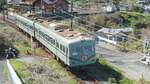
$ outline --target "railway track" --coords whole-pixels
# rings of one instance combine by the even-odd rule
[[[70,71],[71,72],[74,74],[76,74],[78,82],[79,81],[94,81],[92,82],[96,81],[95,78],[90,75],[87,70],[81,67],[79,68],[71,68]]]
[[[87,69],[86,71],[86,68],[83,67],[73,68],[68,67],[62,63],[59,59],[56,58],[58,57],[54,57],[56,56],[45,48],[44,50],[48,53],[48,57],[50,58],[54,58],[58,61],[59,61],[60,64],[65,68],[66,68],[66,69],[69,73],[69,74],[74,76],[77,81],[78,84],[84,84],[89,83],[92,84],[90,83],[95,84],[99,84],[97,80],[92,76],[91,77],[91,73],[90,75]],[[19,30],[17,29],[19,28],[15,25],[15,21],[12,20],[8,18],[9,19],[6,19],[7,24],[14,28],[15,29]]]

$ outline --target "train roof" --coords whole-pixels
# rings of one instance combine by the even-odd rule
[[[70,26],[59,21],[53,20],[52,21],[46,20],[42,18],[35,17],[34,15],[28,14],[26,14],[22,15],[31,20],[33,20],[34,17],[34,20],[38,22],[38,23],[46,28],[50,29],[49,30],[54,32],[65,38],[69,40],[77,38],[84,35],[84,34],[74,30],[70,28]]]
[[[52,32],[66,39],[67,40],[69,40],[66,42],[73,42],[81,40],[85,39],[83,40],[91,40],[91,38],[82,33],[81,33],[70,28],[70,26],[59,21],[55,21],[53,20],[51,21],[40,18],[38,18],[33,15],[29,14],[22,14],[24,15],[20,15],[22,16],[29,19],[33,21],[33,20],[37,23],[45,28],[50,30]]]

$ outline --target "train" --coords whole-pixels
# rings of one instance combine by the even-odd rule
[[[50,23],[44,21],[44,22],[32,20],[33,19],[29,18],[16,14],[14,15],[15,19],[15,24],[18,28],[27,33],[33,37],[37,40],[43,45],[58,58],[66,65],[70,67],[75,67],[88,65],[92,64],[96,62],[95,44],[95,40],[94,40],[90,37],[84,35],[80,33],[74,31],[67,28],[63,28],[63,25],[55,23],[56,24],[49,22]],[[47,23],[47,25],[46,26],[42,25],[43,22],[43,24]]]

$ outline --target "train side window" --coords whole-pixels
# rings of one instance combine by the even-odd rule
[[[60,43],[60,50],[62,50],[62,45]]]
[[[66,48],[66,54],[68,54],[68,48]]]
[[[55,44],[55,40],[53,39],[51,39],[51,42],[54,46]]]
[[[65,52],[65,47],[63,45],[63,52]]]
[[[56,47],[59,48],[59,44],[60,43],[56,42]]]

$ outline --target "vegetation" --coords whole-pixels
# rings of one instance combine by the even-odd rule
[[[7,4],[6,0],[0,0],[0,12],[4,13],[3,14],[3,20],[5,20],[5,10],[7,10],[7,7],[6,2]]]
[[[10,60],[10,62],[14,68],[18,75],[22,80],[23,83],[26,84],[55,84],[53,83],[58,84],[76,84],[76,80],[67,73],[66,69],[64,69],[64,68],[60,66],[60,64],[54,60],[53,59],[42,62],[40,63],[42,64],[35,63],[37,64],[30,64],[25,62],[21,62],[20,60],[11,59],[13,60]]]
[[[0,29],[1,27],[0,32],[0,40],[1,38],[0,43],[0,52],[3,53],[4,53],[4,50],[7,49],[9,48],[7,47],[12,47],[17,49],[17,52],[18,50],[20,54],[24,54],[27,53],[27,50],[30,51],[30,44],[28,43],[30,43],[27,38],[27,37],[18,32],[16,31],[18,30],[16,30],[11,27],[7,25],[7,23],[0,20]]]
[[[125,26],[139,27],[145,27],[149,26],[150,22],[150,15],[146,14],[139,13],[135,12],[119,12],[118,15],[121,19],[122,17],[123,22],[121,23]]]
[[[0,13],[3,9],[4,11],[4,7],[6,4],[6,0],[0,0]]]
[[[112,16],[100,15],[90,15],[86,17],[80,17],[91,22],[97,25],[102,26],[108,28],[113,28],[126,27],[141,28],[145,28],[149,26],[150,26],[150,15],[146,14],[139,13],[135,12],[120,12],[116,13],[111,15]],[[78,22],[80,23],[89,25],[91,25],[87,23],[82,21],[83,22],[79,21]],[[101,29],[97,27],[95,27],[98,29]],[[93,27],[96,25],[92,25]]]
[[[150,81],[146,81],[143,77],[138,80],[131,80],[127,78],[123,75],[122,76],[122,71],[108,63],[107,62],[104,58],[100,57],[99,59],[98,57],[98,61],[101,65],[106,66],[101,68],[103,69],[100,69],[105,71],[101,73],[104,73],[100,75],[103,75],[105,73],[114,75],[114,77],[107,78],[109,79],[108,80],[109,84],[149,84],[150,82]],[[113,73],[111,72],[114,71]]]
[[[52,59],[46,60],[42,61],[44,62],[39,62],[42,64],[35,63],[37,64],[30,64],[23,62],[22,62],[19,60],[12,59],[14,60],[10,60],[10,61],[14,68],[17,73],[22,80],[24,84],[42,84],[46,83],[51,84],[51,83],[60,84],[76,84],[77,82],[74,78],[74,77],[69,75],[66,69],[61,66],[57,61]],[[84,67],[84,68],[87,72],[92,74],[96,76],[102,80],[104,81],[108,81],[111,84],[133,84],[133,81],[130,80],[125,77],[121,74],[122,72],[122,71],[109,64],[108,64],[106,60],[102,58],[98,58],[98,62],[93,65],[88,67]],[[95,66],[97,67],[94,67]]]
[[[76,84],[77,82],[74,78],[73,76],[69,76],[69,74],[66,69],[67,68],[62,67],[56,60],[51,59],[44,62],[44,64],[45,64],[52,68],[54,73],[61,75],[65,80],[66,82],[67,80],[67,84]]]
[[[9,61],[11,62],[11,63],[15,69],[17,73],[22,80],[23,83],[26,84],[41,84],[41,82],[47,81],[47,82],[51,81],[52,83],[52,84],[56,83],[58,84],[63,83],[61,84],[66,84],[67,81],[67,84],[76,84],[74,79],[70,77],[64,69],[54,60],[49,60],[49,62],[48,61],[46,66],[45,63],[46,65],[45,61],[43,64],[36,65],[32,64],[27,64],[23,62],[18,60],[13,59]],[[13,47],[17,49],[20,53],[20,54],[27,55],[27,51],[31,51],[30,44],[29,44],[30,42],[28,38],[20,33],[18,31],[7,25],[8,24],[0,20],[0,40],[0,48],[1,52],[4,52],[4,50],[9,47]],[[37,48],[36,51],[35,55],[40,56],[42,56],[47,55],[42,48]],[[41,73],[38,73],[38,70],[47,70],[45,71],[41,71]],[[53,68],[48,67],[51,65],[52,66],[56,66]],[[6,48],[2,47],[5,43],[6,47]],[[64,75],[66,79],[62,79]],[[47,75],[43,76],[41,75],[45,74]],[[50,62],[53,64],[47,64],[50,63]],[[55,71],[58,71],[56,74]],[[43,78],[38,77],[40,76]],[[33,53],[32,51],[31,53]],[[49,84],[48,82],[47,84]],[[48,79],[50,80],[47,80]]]
[[[7,23],[0,20],[0,29],[1,27],[0,32],[0,40],[1,38],[0,43],[0,53],[1,51],[0,55],[4,53],[5,51],[3,50],[10,48],[8,47],[12,47],[16,49],[19,53],[19,54],[24,55],[30,54],[31,56],[34,52],[33,50],[32,52],[31,46],[30,42],[31,43],[29,38],[27,38],[27,36],[22,35],[22,33],[17,31],[17,30],[7,25]],[[43,51],[43,49],[41,48],[36,48],[35,51],[35,55],[38,56],[46,56],[46,53],[45,52],[41,53],[38,51]]]
[[[101,73],[105,74],[103,73],[108,73],[104,75],[108,76],[106,75],[108,74],[113,76],[111,77],[109,77],[108,80],[109,84],[133,84],[133,82],[134,81],[130,80],[124,76],[122,75],[122,71],[108,63],[104,58],[100,57],[99,59],[98,57],[98,62],[103,66],[101,70],[104,71]]]
[[[117,46],[120,51],[125,52],[136,52],[137,50],[140,51],[142,50],[141,46],[142,48],[142,44],[141,41],[137,40],[130,40],[129,38],[129,41],[121,43]]]
[[[10,62],[13,67],[20,78],[23,83],[26,84],[25,81],[28,81],[30,76],[31,76],[30,72],[26,70],[27,65],[24,63],[20,61],[14,60],[10,60]]]

